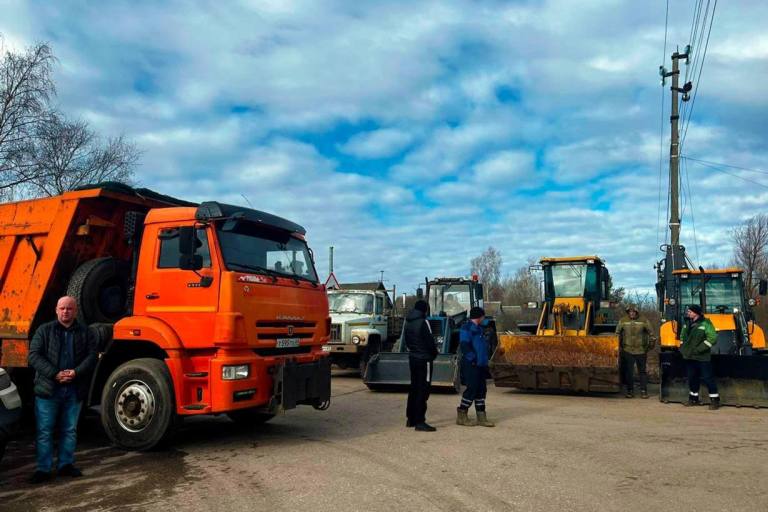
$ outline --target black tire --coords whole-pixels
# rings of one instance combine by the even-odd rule
[[[275,414],[271,414],[252,409],[242,409],[228,412],[227,416],[236,423],[243,426],[255,426],[263,424],[275,417]]]
[[[178,420],[175,410],[175,404],[172,381],[166,365],[162,360],[145,358],[127,362],[117,368],[108,378],[102,393],[101,423],[111,441],[119,447],[128,450],[149,450],[166,440],[175,429]]]
[[[70,279],[67,289],[67,295],[74,297],[78,307],[78,318],[84,323],[88,325],[95,323],[114,323],[127,314],[130,267],[127,262],[110,257],[105,257],[87,261],[77,268]]]
[[[97,342],[97,352],[104,352],[111,341],[113,336],[113,324],[96,323],[89,326],[95,337]]]

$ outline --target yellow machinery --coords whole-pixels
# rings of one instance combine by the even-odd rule
[[[520,332],[500,334],[498,346],[491,360],[491,370],[496,386],[535,390],[564,390],[586,392],[616,392],[620,390],[619,353],[619,339],[615,333],[616,323],[606,323],[605,313],[609,308],[610,276],[602,260],[595,255],[558,258],[544,258],[540,262],[544,277],[544,301],[538,323],[529,325],[519,325]]]
[[[667,262],[663,259],[658,266],[658,278],[659,306],[663,316],[660,330],[661,400],[667,402],[681,402],[688,399],[688,391],[685,366],[679,351],[681,327],[687,307],[694,304],[702,307],[706,317],[711,320],[717,332],[717,340],[712,349],[712,364],[723,405],[766,407],[768,403],[768,359],[766,355],[766,341],[764,331],[754,321],[752,309],[756,302],[745,294],[742,268],[728,268],[712,270],[682,268],[666,272]],[[760,294],[765,295],[766,282],[760,282]],[[702,397],[706,400],[708,393],[700,393]]]

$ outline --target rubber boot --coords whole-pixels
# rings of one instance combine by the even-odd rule
[[[648,399],[649,397],[647,390],[641,390],[640,395],[642,399]]]
[[[495,423],[492,422],[488,420],[487,416],[485,411],[478,411],[477,414],[477,425],[479,426],[490,427],[495,427]]]
[[[689,394],[689,396],[688,401],[683,404],[683,405],[687,407],[694,406],[698,406],[699,404],[699,398],[698,396],[694,396]]]
[[[463,426],[475,426],[476,422],[468,417],[468,410],[457,408],[457,419],[456,424]]]
[[[709,410],[718,410],[720,407],[720,398],[718,397],[711,397],[710,400],[709,406]]]

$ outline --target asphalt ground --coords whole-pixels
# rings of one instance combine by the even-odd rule
[[[109,446],[95,416],[82,422],[77,464],[87,475],[78,479],[63,477],[37,487],[26,482],[35,468],[31,434],[12,442],[0,467],[0,509],[18,512],[29,510],[201,510],[340,511],[494,511],[509,510],[576,511],[741,510],[753,512],[767,510],[768,410],[726,408],[716,411],[618,396],[566,396],[551,394],[531,394],[490,387],[488,399],[489,416],[498,423],[496,428],[455,426],[456,394],[432,394],[427,418],[439,431],[427,434],[404,428],[405,395],[401,393],[369,392],[353,372],[334,372],[332,408],[323,412],[301,407],[256,428],[241,427],[224,416],[188,420],[166,450],[145,453],[125,452]]]

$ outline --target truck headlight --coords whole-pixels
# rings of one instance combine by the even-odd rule
[[[353,344],[360,344],[361,340],[362,339],[358,336],[353,336],[352,339]]]
[[[222,380],[236,380],[245,379],[250,376],[250,368],[247,364],[245,365],[226,365],[222,367]]]

